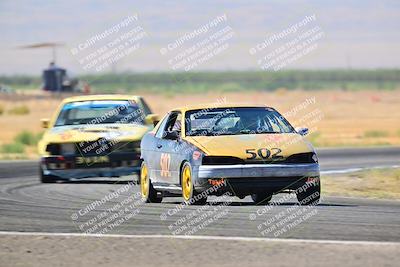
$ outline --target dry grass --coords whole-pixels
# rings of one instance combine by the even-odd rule
[[[306,99],[315,97],[316,103],[310,105],[287,119],[296,127],[305,126],[310,127],[311,131],[316,138],[312,138],[318,146],[353,146],[376,145],[400,145],[400,137],[398,133],[400,125],[400,90],[392,91],[373,91],[353,92],[331,91],[289,91],[282,90],[271,93],[257,92],[241,93],[225,93],[194,95],[172,96],[168,97],[160,95],[146,95],[147,99],[156,112],[163,114],[169,109],[191,103],[215,102],[225,98],[227,102],[240,103],[266,104],[276,108],[283,114],[298,106]],[[307,118],[307,115],[316,110],[324,117],[314,123],[312,118]],[[371,136],[368,132],[386,133]],[[306,120],[301,121],[302,117]]]
[[[377,169],[353,173],[346,175],[322,177],[322,194],[327,195],[361,197],[381,198],[390,199],[400,199],[400,169]]]
[[[283,113],[289,111],[303,102],[307,98],[316,100],[316,104],[311,104],[294,115],[288,118],[294,126],[309,126],[314,133],[309,137],[319,146],[353,146],[376,145],[400,145],[399,129],[400,125],[400,90],[390,91],[362,91],[354,92],[332,91],[288,91],[283,89],[273,92],[250,92],[189,94],[185,95],[151,94],[142,94],[156,113],[162,115],[170,109],[180,106],[196,103],[213,103],[219,101],[225,101],[231,103],[241,103],[264,104],[274,107]],[[33,95],[20,99],[0,99],[0,105],[6,110],[19,106],[26,106],[31,112],[23,116],[4,113],[0,118],[1,129],[0,134],[0,145],[11,142],[17,134],[24,130],[36,133],[41,131],[39,120],[52,114],[59,103],[60,99],[41,96],[39,97]],[[307,118],[299,123],[299,119],[316,110],[324,117],[313,122],[313,118]]]
[[[8,114],[15,115],[25,115],[29,114],[30,110],[26,105],[22,105],[20,106],[15,106],[8,110]]]

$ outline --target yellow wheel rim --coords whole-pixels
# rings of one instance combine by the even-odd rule
[[[190,167],[186,165],[183,170],[182,175],[182,188],[183,196],[184,200],[188,201],[190,199],[192,192],[192,185],[191,172]]]
[[[142,198],[146,198],[147,199],[149,191],[149,186],[150,182],[148,177],[148,173],[147,166],[144,164],[143,163],[141,170],[140,176],[141,192]]]

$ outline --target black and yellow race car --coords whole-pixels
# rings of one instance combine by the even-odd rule
[[[51,183],[56,181],[92,177],[117,177],[139,173],[141,164],[140,155],[140,142],[143,135],[154,128],[154,124],[158,121],[158,116],[152,113],[147,104],[142,97],[125,95],[88,95],[71,97],[64,99],[50,119],[42,119],[42,125],[46,130],[38,145],[38,151],[41,156],[40,163],[40,178],[42,183]]]

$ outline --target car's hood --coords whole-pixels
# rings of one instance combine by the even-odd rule
[[[103,138],[123,141],[126,140],[130,141],[134,140],[138,140],[142,138],[144,134],[150,130],[148,126],[143,125],[129,124],[98,124],[96,125],[81,125],[63,126],[55,127],[47,131],[44,136],[43,139],[49,142],[60,143],[90,141],[95,141],[99,139],[99,138]]]
[[[284,134],[264,134],[242,135],[203,136],[187,137],[185,139],[203,150],[207,155],[218,156],[232,156],[245,159],[252,155],[246,152],[246,150],[251,150],[256,152],[260,149],[266,148],[270,150],[272,149],[272,153],[279,151],[272,148],[277,148],[282,151],[278,154],[285,158],[291,155],[299,153],[313,152],[314,150],[310,143],[306,141],[303,137],[295,133],[286,133]]]

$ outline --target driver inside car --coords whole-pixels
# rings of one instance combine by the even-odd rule
[[[249,132],[263,132],[270,129],[270,127],[266,124],[264,119],[262,119],[258,116],[253,116],[250,114],[239,114],[240,118],[239,120],[234,127],[233,131],[238,132],[244,132],[242,131]]]

